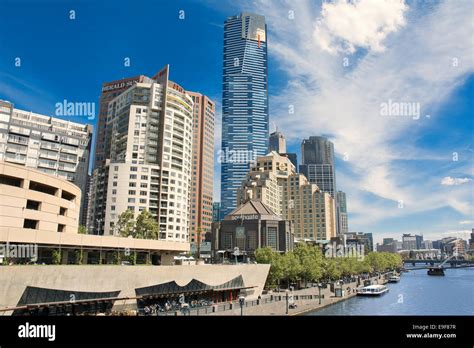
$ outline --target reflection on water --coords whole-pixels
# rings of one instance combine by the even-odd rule
[[[411,271],[407,273],[403,273],[400,282],[388,284],[389,292],[379,297],[364,297],[358,296],[316,311],[307,313],[307,315],[474,315],[474,268],[466,269],[446,269],[444,277],[428,276],[425,270]]]

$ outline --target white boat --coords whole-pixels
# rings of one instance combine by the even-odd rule
[[[389,291],[388,287],[384,285],[372,285],[368,286],[357,289],[357,295],[372,296],[376,296],[381,295]]]
[[[400,277],[395,275],[394,275],[390,277],[389,276],[388,282],[391,283],[396,283],[400,281]]]

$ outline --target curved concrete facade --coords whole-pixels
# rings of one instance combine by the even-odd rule
[[[77,233],[81,196],[80,188],[68,181],[33,169],[4,162],[0,162],[0,218],[2,228],[15,229],[31,229],[43,232]]]
[[[241,264],[239,265],[201,265],[179,266],[114,266],[102,265],[76,266],[70,265],[48,266],[10,266],[0,267],[0,309],[15,307],[18,303],[27,286],[70,291],[103,292],[112,291],[120,291],[118,298],[137,296],[134,289],[174,281],[182,287],[194,279],[210,285],[220,285],[241,275],[245,286],[253,288],[246,298],[250,300],[255,299],[261,294],[271,265],[261,264]],[[114,306],[131,305],[136,305],[136,300],[121,300],[116,302]],[[7,312],[0,312],[0,315],[11,314],[11,310]]]

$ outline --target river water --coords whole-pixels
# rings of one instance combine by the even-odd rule
[[[402,274],[400,283],[388,283],[389,292],[379,297],[371,297],[357,296],[324,308],[318,311],[310,312],[306,315],[474,315],[474,268],[467,268],[463,269],[445,269],[445,277],[428,276],[425,270],[412,271]]]

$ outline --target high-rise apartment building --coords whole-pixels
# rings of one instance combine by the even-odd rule
[[[258,157],[255,165],[246,177],[238,191],[237,197],[239,206],[243,204],[250,199],[260,200],[275,212],[286,220],[293,222],[295,238],[303,240],[326,241],[336,236],[336,224],[334,199],[327,193],[323,192],[314,184],[309,183],[304,175],[296,173],[295,168],[292,163],[287,157],[272,152],[266,156]]]
[[[277,131],[274,132],[270,134],[269,143],[269,152],[274,151],[280,154],[282,153],[286,153],[286,142],[285,138],[283,134],[277,130]]]
[[[201,242],[204,241],[206,233],[210,233],[212,228],[213,214],[213,182],[214,160],[214,129],[215,103],[205,96],[201,94],[193,92],[188,92],[194,103],[192,154],[191,190],[190,223],[190,243],[196,243],[198,238],[198,229],[200,229]]]
[[[224,24],[223,75],[222,128],[221,171],[221,219],[235,209],[237,191],[255,159],[268,153],[269,114],[268,107],[268,68],[266,24],[264,16],[248,13],[243,13],[236,16],[229,17]]]
[[[146,209],[157,219],[159,226],[159,239],[167,241],[189,243],[189,224],[192,160],[193,121],[194,105],[193,98],[182,87],[168,79],[169,70],[167,65],[153,79],[145,78],[136,83],[108,102],[107,127],[110,137],[110,148],[103,152],[109,155],[104,164],[95,169],[94,174],[92,194],[91,220],[94,224],[88,228],[95,234],[114,235],[118,233],[115,228],[119,215],[128,209],[136,215]]]
[[[37,169],[41,171],[67,180],[78,186],[82,192],[79,223],[85,225],[86,215],[83,210],[87,205],[87,187],[89,163],[92,135],[92,125],[77,123],[62,119],[17,109],[11,103],[0,100],[0,160]]]
[[[145,77],[143,74],[138,76],[107,82],[103,84],[100,99],[100,104],[98,116],[98,122],[96,134],[94,168],[98,168],[106,163],[106,159],[110,158],[110,142],[112,138],[111,128],[108,123],[108,106],[110,101],[127,89],[134,85],[135,83],[144,81]]]
[[[346,196],[345,192],[341,191],[337,191],[336,196],[336,212],[338,217],[337,221],[338,225],[338,231],[343,234],[349,232],[348,227],[348,220],[347,207]]]

